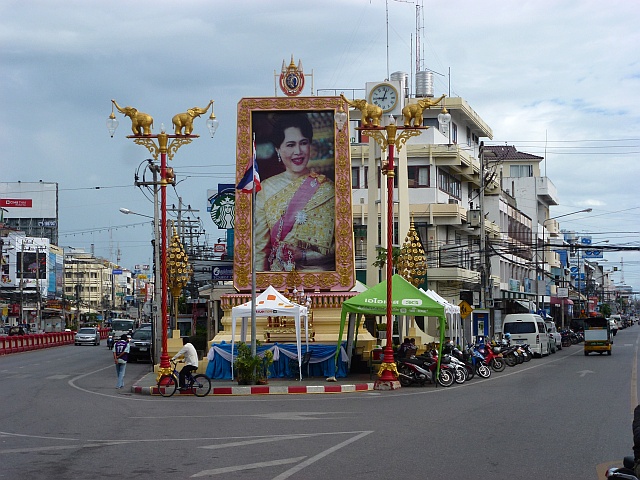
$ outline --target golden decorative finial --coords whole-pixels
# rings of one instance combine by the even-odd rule
[[[427,270],[426,256],[419,237],[414,225],[413,217],[412,217],[409,231],[401,250],[397,263],[398,273],[413,285],[417,287],[422,283]]]
[[[188,282],[193,272],[186,253],[175,228],[168,252],[167,272],[168,274],[168,286],[174,299],[177,299],[181,292]]]

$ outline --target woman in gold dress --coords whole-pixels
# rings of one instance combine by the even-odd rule
[[[272,141],[279,161],[284,165],[285,171],[262,181],[262,188],[256,197],[256,267],[258,271],[318,271],[335,270],[335,194],[334,183],[329,178],[310,169],[308,165],[310,158],[313,135],[313,128],[306,114],[297,112],[279,115],[274,126]]]

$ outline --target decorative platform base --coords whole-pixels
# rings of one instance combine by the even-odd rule
[[[376,380],[373,387],[374,390],[379,390],[384,391],[400,389],[401,388],[401,384],[398,380],[390,381]]]

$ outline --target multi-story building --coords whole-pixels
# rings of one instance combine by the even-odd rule
[[[125,312],[128,306],[137,305],[136,297],[136,288],[140,291],[142,285],[136,285],[136,281],[131,271],[121,269],[107,260],[96,257],[92,254],[79,249],[72,249],[65,252],[65,266],[64,285],[65,297],[72,305],[71,310],[76,317],[85,318],[89,317],[92,313],[106,319],[111,311]]]
[[[490,279],[483,280],[481,264],[485,259],[481,250],[479,214],[482,188],[494,190],[500,186],[497,178],[483,178],[479,157],[480,139],[493,137],[491,129],[463,98],[445,98],[429,109],[424,109],[422,125],[430,127],[418,136],[409,139],[397,154],[393,196],[395,205],[393,246],[402,246],[411,224],[415,226],[426,251],[428,270],[422,288],[434,290],[451,303],[457,304],[463,299],[478,306],[483,285],[490,284]],[[386,179],[381,173],[382,162],[386,160],[386,152],[381,150],[377,143],[359,132],[359,111],[351,111],[351,127],[352,195],[357,279],[373,286],[384,278],[384,270],[373,265],[381,247],[386,248],[387,208]],[[484,229],[488,238],[499,239],[499,224],[485,220]],[[416,103],[421,97],[411,98],[406,96],[395,109],[401,111],[403,105]],[[441,115],[444,106],[451,117],[448,123]],[[392,111],[400,124],[402,115]],[[397,91],[406,92],[401,83]],[[376,87],[367,85],[368,92]],[[434,99],[427,91],[425,97]]]

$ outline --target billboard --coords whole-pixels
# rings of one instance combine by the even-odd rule
[[[335,113],[343,106],[340,97],[311,97],[277,98],[244,98],[238,104],[238,119],[236,180],[240,180],[252,164],[255,152],[261,185],[255,201],[255,224],[251,222],[252,208],[252,194],[236,191],[234,241],[234,286],[241,291],[251,290],[251,260],[254,253],[257,288],[263,289],[271,285],[277,288],[291,287],[291,281],[305,288],[343,291],[351,289],[355,281],[353,242],[349,141],[347,129],[340,131],[335,127]],[[255,241],[252,245],[252,225]]]
[[[22,218],[57,219],[57,183],[39,182],[0,182],[0,207],[6,209],[5,218],[9,219],[14,218]]]

